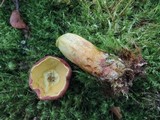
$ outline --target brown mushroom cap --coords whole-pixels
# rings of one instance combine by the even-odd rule
[[[69,82],[71,74],[71,69],[69,65],[63,60],[59,58],[50,56],[46,56],[46,57],[37,62],[32,68],[30,72],[30,76],[29,83],[31,89],[35,91],[39,99],[44,100],[55,100],[63,96],[65,93],[69,85]]]

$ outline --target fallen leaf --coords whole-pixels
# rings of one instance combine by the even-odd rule
[[[10,18],[10,23],[12,26],[13,27],[19,29],[23,29],[27,28],[27,26],[22,19],[18,10],[13,10],[13,11]]]

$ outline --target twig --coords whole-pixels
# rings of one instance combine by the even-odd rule
[[[16,5],[16,10],[19,10],[19,1],[18,0],[14,1],[17,3],[15,3]]]
[[[2,6],[5,0],[1,0],[3,1],[1,2],[0,7]]]
[[[16,10],[19,11],[19,1],[17,0],[13,0],[14,3],[16,7]]]

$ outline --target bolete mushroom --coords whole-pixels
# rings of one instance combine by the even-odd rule
[[[51,56],[46,56],[46,57],[37,62],[31,69],[30,73],[29,84],[31,89],[35,91],[37,95],[40,100],[54,100],[58,99],[64,95],[69,85],[69,82],[71,74],[71,69],[67,62],[60,58],[55,57]]]
[[[102,83],[107,84],[109,83],[114,93],[121,93],[125,94],[128,92],[129,88],[132,84],[132,80],[136,74],[136,70],[144,65],[138,64],[142,61],[137,56],[131,58],[133,59],[125,60],[124,60],[119,57],[100,50],[90,42],[78,35],[70,33],[66,33],[58,38],[56,42],[56,45],[66,58],[67,58],[82,69],[86,71],[94,76],[98,77],[101,82]]]

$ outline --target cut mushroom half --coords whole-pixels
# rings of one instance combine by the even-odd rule
[[[65,93],[69,85],[69,81],[71,76],[71,69],[67,62],[60,58],[50,56],[46,56],[46,57],[37,62],[31,69],[30,74],[29,84],[31,89],[36,92],[37,95],[40,100],[56,100],[62,97]]]

